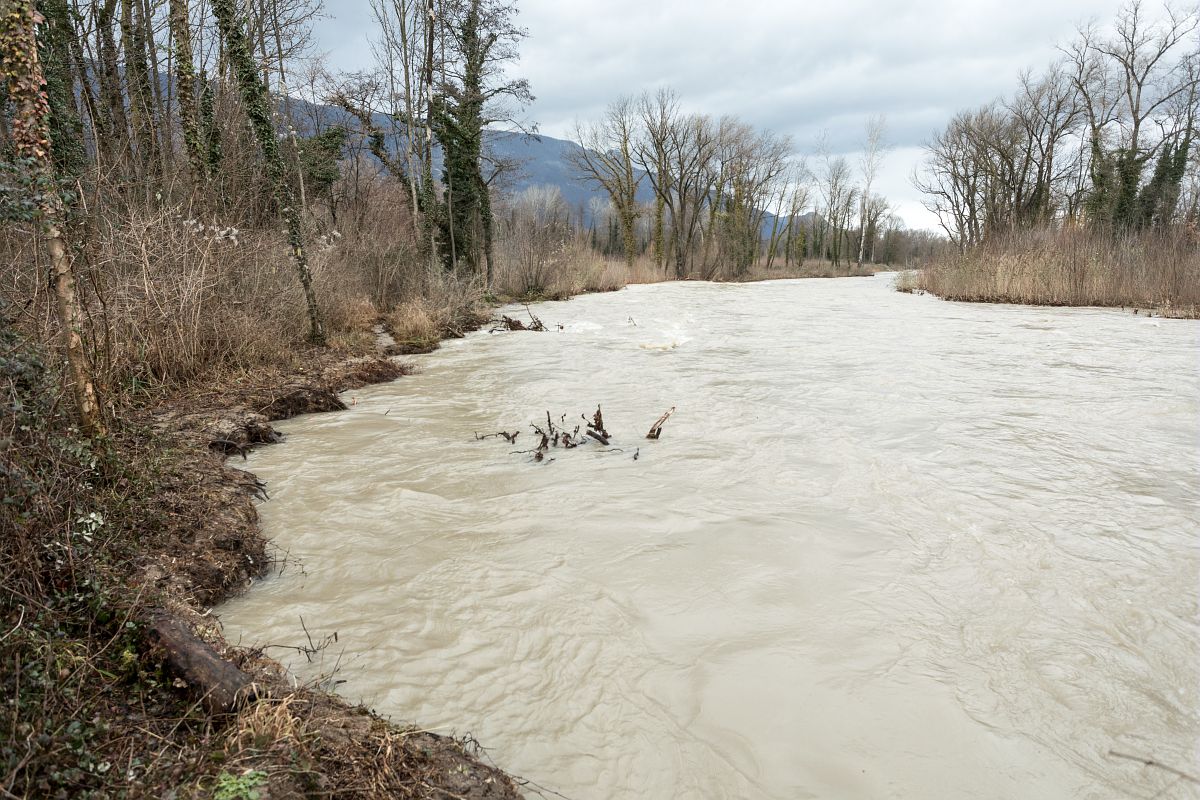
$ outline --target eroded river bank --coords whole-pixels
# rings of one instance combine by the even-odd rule
[[[273,649],[304,680],[337,667],[340,692],[394,717],[478,736],[501,766],[571,798],[644,797],[1194,797],[1198,787],[1169,773],[1107,756],[1110,750],[1149,756],[1186,770],[1195,762],[1199,721],[1200,433],[1200,324],[1092,310],[963,305],[894,293],[884,274],[874,278],[738,284],[660,284],[533,307],[551,332],[470,335],[418,359],[421,375],[356,391],[350,411],[304,417],[279,425],[290,441],[252,453],[248,467],[266,482],[272,499],[260,507],[264,531],[299,563],[218,610],[231,642],[297,645],[335,632],[339,641],[313,659]],[[473,433],[524,428],[545,415],[589,413],[599,403],[621,454],[598,447],[540,464],[500,440],[476,441]],[[657,443],[640,439],[652,421],[671,405],[680,408]]]

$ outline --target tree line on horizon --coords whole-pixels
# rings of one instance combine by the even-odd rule
[[[612,252],[615,239],[628,263],[648,250],[657,266],[670,269],[674,277],[746,277],[757,265],[769,270],[778,263],[786,269],[810,259],[827,260],[832,266],[862,269],[864,264],[904,262],[937,252],[937,238],[906,229],[887,199],[874,190],[878,174],[888,151],[885,118],[876,115],[867,121],[857,165],[844,155],[833,155],[822,141],[818,143],[815,167],[798,154],[790,137],[757,128],[734,116],[687,112],[675,91],[664,88],[613,100],[598,119],[576,123],[572,138],[581,146],[568,155],[581,180],[603,190],[609,201],[611,229],[606,250]],[[647,185],[653,200],[644,204],[638,196]]]

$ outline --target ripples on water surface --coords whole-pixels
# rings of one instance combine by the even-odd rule
[[[573,798],[1196,798],[1198,788],[1165,772],[1105,757],[1110,749],[1143,754],[1196,773],[1200,658],[1197,588],[1200,571],[1200,322],[1147,319],[1110,311],[954,304],[890,292],[890,277],[738,285],[662,284],[534,307],[553,333],[474,334],[419,359],[420,375],[358,391],[353,410],[284,422],[289,442],[255,452],[248,467],[269,483],[272,500],[260,507],[266,532],[305,567],[265,581],[220,610],[229,635],[246,643],[302,643],[301,615],[314,635],[339,632],[341,692],[397,719],[478,736],[499,764]],[[546,412],[578,414],[599,404],[623,454],[578,449],[544,465],[509,452],[534,446],[527,431],[515,447],[472,435],[523,426]],[[658,443],[640,440],[651,421],[672,404],[679,407]],[[320,670],[295,657],[289,663],[304,679]]]

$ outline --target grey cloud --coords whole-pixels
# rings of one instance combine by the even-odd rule
[[[1021,68],[1041,68],[1056,56],[1055,46],[1069,38],[1077,24],[1090,18],[1111,19],[1120,0],[916,0],[905,4],[850,0],[819,4],[781,0],[687,0],[580,2],[557,0],[520,0],[521,22],[530,32],[514,72],[530,79],[537,101],[526,113],[547,135],[566,136],[575,120],[595,117],[612,98],[663,85],[675,87],[688,110],[735,114],[755,124],[791,135],[802,153],[825,131],[830,149],[850,154],[858,148],[865,120],[872,114],[885,113],[894,150],[881,188],[896,202],[909,225],[931,227],[934,223],[906,179],[919,157],[918,145],[960,109],[980,105],[1013,89]],[[336,67],[367,68],[371,57],[365,42],[371,26],[367,0],[345,0],[330,8],[317,36]]]

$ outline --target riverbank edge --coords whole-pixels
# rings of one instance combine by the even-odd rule
[[[1022,297],[979,295],[961,293],[947,293],[943,294],[897,279],[895,291],[902,293],[918,295],[925,294],[942,301],[986,305],[1002,305],[1055,308],[1098,309],[1113,311],[1130,311],[1134,315],[1141,315],[1169,319],[1200,320],[1200,306],[1175,307],[1150,305],[1140,307],[1127,304],[1081,304],[1059,301],[1040,300]]]
[[[214,714],[214,725],[233,731],[246,730],[256,742],[246,755],[223,753],[223,773],[260,776],[262,797],[325,796],[464,798],[518,798],[517,782],[501,770],[483,762],[484,752],[472,738],[457,739],[394,724],[322,687],[297,685],[282,665],[261,650],[231,645],[211,611],[220,603],[246,590],[276,567],[287,568],[287,555],[276,552],[258,524],[255,497],[266,498],[268,487],[235,463],[251,448],[283,440],[270,423],[304,414],[345,410],[340,393],[401,378],[414,368],[384,354],[351,356],[313,350],[305,367],[263,385],[226,387],[209,393],[184,393],[156,407],[137,412],[134,426],[153,439],[154,447],[174,449],[188,462],[184,468],[189,496],[178,511],[194,523],[192,541],[175,540],[144,555],[137,569],[139,590],[157,598],[170,618],[177,620],[225,662],[251,679],[255,698],[224,715]],[[194,677],[167,659],[178,685],[192,683]],[[191,787],[174,787],[206,797],[202,776],[191,776]],[[191,686],[190,697],[199,701],[213,687]],[[263,741],[264,727],[276,741]]]

